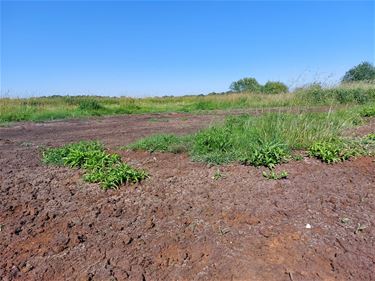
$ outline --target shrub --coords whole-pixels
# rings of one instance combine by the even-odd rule
[[[375,80],[375,68],[371,63],[367,62],[363,62],[347,71],[342,79],[342,82],[351,82],[364,81],[368,81]]]
[[[288,88],[284,83],[280,82],[278,82],[268,81],[262,88],[262,92],[266,93],[267,94],[275,94],[286,93],[288,92]]]

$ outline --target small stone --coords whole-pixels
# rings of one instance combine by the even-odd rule
[[[341,223],[346,224],[350,221],[349,218],[342,218],[341,221]]]
[[[306,229],[311,229],[313,227],[309,224],[306,224]]]
[[[132,241],[133,240],[132,237],[129,236],[129,235],[125,235],[121,238],[123,239],[123,243],[126,245],[130,244]]]
[[[26,262],[24,266],[21,268],[21,272],[25,273],[31,271],[34,267],[28,262]]]

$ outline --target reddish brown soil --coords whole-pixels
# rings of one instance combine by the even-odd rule
[[[364,157],[334,165],[326,165],[310,158],[281,165],[278,169],[288,171],[289,176],[287,180],[270,181],[261,176],[261,169],[234,164],[215,168],[192,162],[184,155],[121,151],[125,161],[135,166],[144,168],[151,174],[150,178],[138,185],[122,187],[118,190],[103,191],[95,184],[85,183],[81,178],[82,171],[42,165],[40,161],[40,145],[54,145],[85,139],[100,139],[113,149],[141,137],[158,132],[188,133],[208,124],[219,116],[170,114],[132,116],[32,124],[26,123],[0,129],[0,277],[5,280],[245,280],[375,280],[375,158]],[[212,179],[218,168],[222,176],[219,180]],[[374,131],[374,121],[368,125]]]

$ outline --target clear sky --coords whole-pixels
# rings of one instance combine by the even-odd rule
[[[86,94],[143,96],[196,94],[227,90],[232,81],[249,76],[255,77],[262,84],[269,80],[280,80],[292,87],[317,80],[332,82],[338,81],[349,68],[363,61],[374,62],[375,12],[374,1],[207,1],[146,1],[142,2],[120,1],[1,1],[1,94],[11,96],[31,96],[55,94]]]

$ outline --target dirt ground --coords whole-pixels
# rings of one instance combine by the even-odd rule
[[[0,129],[0,277],[4,280],[263,280],[307,281],[312,280],[375,280],[375,158],[363,157],[335,165],[327,165],[308,158],[283,164],[278,169],[288,171],[288,179],[273,181],[261,177],[262,169],[235,164],[218,167],[191,162],[187,155],[121,151],[116,151],[117,147],[154,133],[169,132],[181,134],[193,132],[221,118],[223,114],[214,115],[163,114],[123,116],[40,123],[21,123]],[[82,170],[45,166],[40,162],[40,147],[46,145],[60,145],[68,142],[88,139],[98,139],[123,156],[124,161],[148,171],[151,177],[140,184],[122,187],[118,190],[103,191],[95,184],[87,184],[81,178]],[[371,119],[366,125],[351,133],[361,134],[375,131],[375,120]],[[219,170],[221,175],[219,179],[212,178]]]

